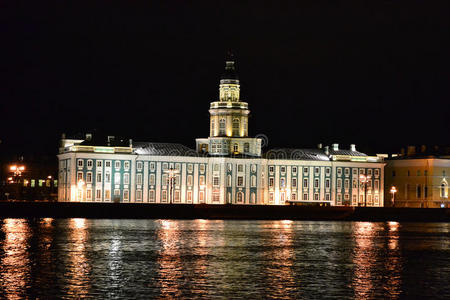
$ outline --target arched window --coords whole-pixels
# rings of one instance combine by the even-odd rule
[[[239,136],[239,133],[240,123],[239,119],[233,119],[232,126],[232,132],[233,136]]]
[[[213,118],[211,121],[211,127],[210,136],[214,136],[215,122]]]
[[[239,148],[238,150],[238,144],[236,143],[234,143],[233,148],[233,152],[236,152],[234,153],[238,152]]]
[[[243,192],[238,192],[237,195],[237,203],[243,203],[243,201],[244,197]]]
[[[447,182],[443,181],[441,185],[440,192],[440,197],[443,198],[448,198],[448,186]]]
[[[219,136],[223,136],[226,135],[226,120],[224,119],[220,119],[219,124]]]

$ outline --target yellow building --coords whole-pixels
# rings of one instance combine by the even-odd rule
[[[429,208],[450,207],[448,185],[450,180],[449,176],[450,172],[450,157],[449,148],[445,149],[433,148],[430,152],[424,145],[418,149],[414,146],[408,146],[407,151],[402,151],[402,154],[386,160],[385,175],[385,193],[390,195],[390,197],[386,197],[385,206],[406,207],[422,207]]]

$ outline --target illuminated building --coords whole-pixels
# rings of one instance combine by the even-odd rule
[[[59,201],[171,203],[246,204],[271,204],[282,205],[290,203],[332,205],[357,205],[383,206],[383,161],[381,157],[367,155],[357,151],[355,145],[350,145],[349,149],[340,149],[338,144],[327,147],[320,146],[316,149],[274,149],[262,154],[262,139],[248,136],[248,126],[249,108],[247,103],[240,100],[240,87],[233,58],[226,60],[225,72],[220,81],[219,90],[219,101],[213,101],[210,106],[210,137],[196,139],[196,151],[179,144],[155,143],[135,143],[131,140],[125,141],[113,137],[101,142],[94,141],[92,135],[77,139],[67,139],[63,137],[59,156]],[[360,175],[367,175],[368,179],[364,186],[360,180]]]
[[[450,168],[450,152],[448,148],[430,147],[423,146],[419,147],[413,146],[409,146],[401,151],[402,153],[391,158],[386,161],[386,179],[385,192],[388,193],[391,187],[395,187],[396,191],[395,196],[395,200],[392,204],[391,197],[385,201],[386,206],[405,207],[421,207],[430,208],[449,207],[449,189],[448,191]]]

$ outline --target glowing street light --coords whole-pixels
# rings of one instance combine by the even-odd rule
[[[372,176],[368,175],[360,174],[360,181],[362,185],[363,183],[364,189],[364,207],[368,206],[367,205],[367,186],[370,181],[371,177]]]
[[[393,208],[395,205],[395,194],[397,191],[396,187],[394,186],[392,186],[390,190],[390,192],[392,195],[391,199],[392,203]]]

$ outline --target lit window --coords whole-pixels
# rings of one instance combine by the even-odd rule
[[[162,202],[167,202],[167,192],[168,191],[164,190],[162,192]]]
[[[203,186],[205,183],[205,178],[202,174],[202,176],[199,176],[199,182],[200,186]]]
[[[106,191],[105,189],[105,197],[104,195],[105,201],[110,201],[111,199],[111,191],[107,189]]]
[[[120,184],[121,182],[121,174],[119,173],[115,173],[114,176],[114,183],[116,184]]]
[[[271,192],[269,194],[269,202],[272,203],[273,203],[274,199],[274,194],[275,193]]]
[[[87,189],[86,192],[86,199],[89,201],[93,200],[92,199],[92,191],[91,189]]]
[[[239,119],[233,119],[232,126],[232,132],[233,136],[238,136],[239,134],[240,123]]]

